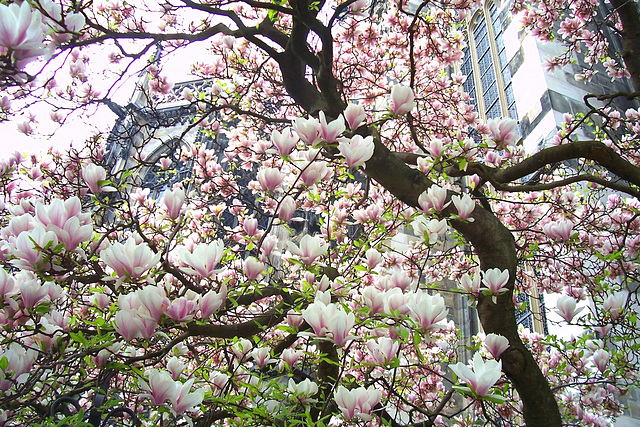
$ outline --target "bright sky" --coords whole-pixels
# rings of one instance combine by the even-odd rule
[[[38,131],[34,134],[28,136],[18,131],[17,124],[26,121],[26,116],[20,115],[14,116],[8,121],[0,124],[0,159],[5,159],[16,151],[29,154],[46,152],[51,146],[63,151],[71,146],[76,147],[82,146],[87,139],[98,131],[108,132],[115,122],[116,116],[104,105],[90,111],[95,112],[89,120],[74,116],[61,127],[50,120],[49,114],[52,106],[41,104],[35,104],[28,109],[36,116],[37,122],[33,127]],[[195,79],[189,72],[192,63],[203,60],[203,43],[182,48],[176,53],[168,54],[162,58],[163,74],[168,76],[169,80],[176,83]],[[137,78],[137,73],[131,73],[134,75],[123,81],[111,94],[111,99],[122,106],[126,105],[133,92]],[[97,55],[91,55],[89,66],[94,72],[107,66],[106,62],[107,52],[104,51]],[[56,73],[56,79],[62,83],[69,66],[65,65],[62,72]],[[104,79],[105,87],[100,89],[103,96],[106,92],[107,79]],[[131,70],[139,70],[141,65]]]

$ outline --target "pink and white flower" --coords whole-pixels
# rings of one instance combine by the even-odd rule
[[[489,395],[490,390],[500,378],[502,365],[500,361],[490,360],[485,362],[482,358],[480,354],[476,352],[473,357],[472,365],[472,369],[460,362],[454,365],[449,365],[450,369],[458,376],[460,380],[465,381],[477,396],[482,397]]]
[[[343,116],[339,116],[334,120],[329,123],[327,123],[325,115],[323,111],[319,111],[319,115],[321,130],[321,135],[323,140],[329,143],[333,143],[337,141],[338,136],[342,134],[346,129]]]
[[[204,389],[200,388],[193,392],[189,392],[195,380],[193,378],[182,384],[176,381],[175,388],[175,394],[171,397],[172,409],[177,414],[181,414],[190,410],[194,410],[196,406],[200,405],[204,397]]]
[[[517,125],[517,121],[509,118],[503,119],[489,119],[487,123],[489,129],[491,133],[490,141],[494,143],[497,148],[501,149],[514,144],[517,137],[516,129]]]
[[[414,94],[412,88],[398,84],[393,86],[391,93],[391,109],[395,115],[401,116],[410,112],[416,105]]]
[[[475,203],[468,194],[464,194],[463,197],[456,195],[452,196],[451,200],[455,206],[458,212],[458,218],[462,220],[473,221],[473,218],[470,218],[470,216],[473,211],[475,207]]]
[[[574,225],[571,221],[567,220],[561,220],[563,221],[551,222],[543,226],[543,230],[545,234],[549,237],[553,239],[559,240],[566,241],[571,239],[573,227]]]
[[[484,345],[487,350],[496,360],[500,358],[501,354],[509,347],[509,343],[507,338],[501,335],[491,333],[486,336],[484,341]]]
[[[577,308],[577,303],[575,299],[570,296],[564,295],[558,299],[557,304],[557,308],[556,313],[558,313],[567,323],[571,323],[572,319],[585,308],[583,307]]]
[[[106,171],[103,167],[96,165],[93,163],[89,163],[82,168],[82,177],[92,193],[97,194],[102,191],[102,186],[99,181],[106,181]]]
[[[169,304],[166,311],[167,315],[178,322],[188,322],[194,317],[197,306],[197,302],[193,300],[188,299],[185,297],[180,297]]]
[[[189,267],[184,270],[191,274],[197,274],[205,278],[209,278],[218,273],[222,269],[215,269],[224,253],[224,243],[220,240],[215,240],[205,245],[199,245],[194,248],[192,252],[183,247],[179,251],[179,257]]]
[[[157,265],[161,255],[160,253],[154,254],[147,244],[143,243],[138,243],[134,237],[130,236],[124,244],[117,242],[112,244],[107,248],[100,252],[100,257],[104,263],[113,269],[119,278],[139,278],[145,276],[149,270]]]
[[[613,294],[608,295],[603,304],[603,308],[611,317],[611,319],[615,320],[620,317],[621,314],[625,307],[626,301],[628,295],[626,291],[620,291]]]
[[[423,213],[428,214],[433,210],[439,212],[443,210],[449,203],[445,203],[447,195],[447,190],[434,184],[426,191],[422,193],[419,197],[418,202],[423,211]]]
[[[374,147],[373,137],[369,136],[365,138],[359,135],[356,135],[351,138],[338,138],[339,144],[338,149],[345,160],[349,168],[364,166],[366,162],[373,156],[374,151]]]
[[[610,360],[610,355],[606,350],[602,349],[597,349],[593,355],[593,359],[594,363],[599,371],[604,373],[604,371],[608,368]]]
[[[288,195],[280,202],[277,213],[278,213],[278,218],[283,221],[289,221],[292,217],[295,212],[296,208],[296,203],[292,196]]]
[[[365,421],[369,421],[373,418],[371,413],[375,407],[380,401],[382,397],[382,393],[373,386],[367,388],[360,387],[349,390],[342,386],[338,386],[334,394],[335,401],[342,413],[345,420],[351,420],[357,417]]]
[[[277,130],[272,131],[271,139],[273,143],[276,147],[280,155],[284,156],[288,156],[296,146],[299,140],[298,136],[291,131],[291,128],[286,128],[282,133]]]
[[[148,378],[148,382],[141,382],[140,385],[143,390],[148,392],[140,395],[143,397],[148,397],[153,405],[159,406],[163,405],[166,400],[171,400],[174,398],[176,390],[176,384],[174,380],[168,372],[160,371],[154,369],[147,373]]]
[[[255,257],[248,257],[244,262],[244,271],[246,276],[248,280],[254,280],[258,279],[261,275],[265,267],[265,264],[261,262]]]
[[[287,384],[287,391],[297,398],[302,404],[310,403],[314,400],[311,397],[315,395],[318,391],[318,387],[316,383],[306,378],[302,381],[298,383],[295,382],[293,378],[290,378]]]
[[[168,215],[171,219],[176,220],[180,216],[181,210],[185,200],[185,191],[181,188],[177,187],[170,190],[165,190],[162,199],[162,203],[166,206]]]
[[[367,348],[374,363],[380,366],[386,366],[397,356],[399,348],[399,343],[388,337],[381,337],[375,340],[371,340],[367,341]]]
[[[325,254],[330,244],[326,243],[322,244],[316,237],[306,234],[300,241],[299,246],[291,242],[287,242],[287,245],[290,252],[300,258],[303,264],[310,265],[314,263],[316,259]]]
[[[409,304],[411,312],[410,316],[418,323],[423,330],[428,331],[433,331],[442,328],[438,323],[445,319],[448,314],[448,310],[445,306],[444,299],[439,294],[431,295],[425,291],[421,291],[416,293],[415,293]]]
[[[490,295],[495,304],[497,301],[496,297],[505,293],[509,290],[508,286],[509,276],[509,271],[506,269],[501,271],[500,269],[496,268],[486,270],[483,274],[482,282],[485,286],[479,289],[486,295]]]
[[[20,4],[16,3],[12,3],[8,5],[0,4],[0,45],[6,49],[21,50],[31,52],[36,55],[42,50],[43,46],[44,33],[42,26],[42,15],[37,11],[32,9],[29,3],[25,1]]]
[[[306,186],[312,186],[320,181],[324,179],[329,175],[330,171],[327,166],[327,162],[323,161],[315,161],[308,164],[303,170],[301,174],[301,178],[303,182]]]
[[[259,171],[257,175],[257,179],[263,191],[267,191],[271,192],[275,190],[283,182],[284,176],[280,170],[276,168],[264,168]]]
[[[350,103],[344,111],[343,113],[346,119],[348,125],[351,130],[356,130],[362,123],[366,119],[366,114],[364,108],[360,105]]]
[[[59,243],[65,243],[65,250],[75,250],[80,243],[90,240],[93,235],[93,229],[91,223],[89,214],[81,212],[81,205],[80,200],[76,197],[72,197],[64,201],[55,198],[50,204],[37,203],[35,209],[35,219],[41,223],[47,231],[52,231],[56,236]]]
[[[223,284],[218,292],[212,290],[203,295],[200,300],[198,305],[201,313],[201,316],[206,319],[216,312],[226,301],[227,295],[227,287]]]
[[[312,117],[307,119],[301,117],[296,119],[293,123],[293,128],[302,141],[306,143],[307,145],[314,146],[318,144],[322,141],[322,130],[320,122],[316,119]]]

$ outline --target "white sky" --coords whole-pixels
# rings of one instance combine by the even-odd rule
[[[33,126],[37,133],[28,136],[18,132],[17,124],[27,120],[25,115],[16,115],[6,122],[0,123],[0,159],[5,159],[16,151],[28,154],[34,154],[46,152],[51,146],[63,151],[71,146],[76,147],[83,146],[86,140],[97,131],[108,132],[115,123],[116,117],[105,105],[92,109],[97,112],[87,120],[74,117],[61,127],[50,120],[49,113],[52,109],[49,105],[35,104],[28,109],[37,117],[37,122]],[[199,43],[181,49],[176,53],[168,54],[162,58],[163,74],[167,76],[171,82],[177,83],[195,79],[189,72],[192,63],[202,61],[206,55],[203,44]],[[133,92],[137,78],[137,72],[132,72],[133,76],[123,81],[111,94],[111,99],[120,105],[125,106]],[[106,62],[107,51],[101,51],[97,55],[91,54],[89,65],[90,69],[94,71],[109,66]],[[67,73],[68,65],[65,65],[62,72],[56,73],[56,79],[61,81]],[[105,86],[101,93],[103,97],[106,92],[107,80],[102,79]],[[141,65],[130,70],[139,70],[143,63],[141,60]],[[154,52],[150,52],[144,59],[148,57]]]

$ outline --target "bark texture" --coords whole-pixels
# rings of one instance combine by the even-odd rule
[[[611,4],[618,13],[622,26],[621,36],[622,38],[622,55],[626,67],[630,74],[635,90],[640,90],[640,17],[638,13],[638,5],[636,1],[620,0],[611,0]]]

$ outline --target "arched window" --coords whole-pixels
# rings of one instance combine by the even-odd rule
[[[464,57],[461,71],[468,77],[463,88],[471,96],[475,109],[483,119],[509,117],[518,120],[511,80],[511,72],[503,40],[503,30],[508,16],[508,10],[505,6],[506,13],[500,11],[499,7],[495,2],[491,1],[483,8],[476,11],[467,28],[467,46],[464,51]]]

